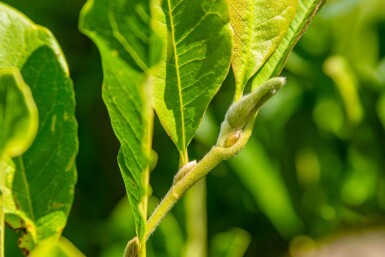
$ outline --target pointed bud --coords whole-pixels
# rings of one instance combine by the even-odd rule
[[[224,122],[222,123],[220,133],[218,137],[217,145],[224,147],[230,147],[235,144],[245,126],[254,118],[256,114],[260,107],[278,91],[285,83],[285,77],[277,77],[269,80],[264,83],[258,87],[251,93],[242,97],[238,102],[232,104],[226,113]]]
[[[139,243],[138,237],[136,237],[129,241],[129,242],[126,247],[124,255],[124,257],[138,257],[139,255],[140,245],[140,241]]]

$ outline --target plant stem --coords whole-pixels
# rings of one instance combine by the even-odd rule
[[[191,187],[204,176],[214,168],[222,161],[230,158],[240,152],[246,144],[251,134],[255,119],[252,119],[242,133],[238,141],[233,145],[227,148],[216,146],[212,147],[210,151],[196,165],[179,180],[175,182],[160,203],[148,220],[146,228],[145,238],[148,239],[164,217],[184,194]]]
[[[0,158],[0,257],[4,257],[5,251],[4,246],[5,246],[4,242],[5,238],[5,220],[4,205],[5,199],[4,195],[5,179],[5,175],[6,167],[4,158]]]
[[[154,119],[154,111],[151,104],[148,101],[146,107],[145,113],[146,112],[148,121],[147,126],[147,134],[145,140],[146,144],[147,156],[150,157],[151,155],[154,124],[153,125]],[[150,164],[149,162],[144,172],[143,181],[145,188],[149,188],[150,174],[151,170],[150,169]],[[143,209],[143,213],[147,219],[148,211],[148,202],[149,194],[150,193],[146,192],[141,201]],[[146,257],[146,241],[147,241],[146,237],[142,237],[140,244],[139,257]],[[146,84],[145,91],[146,89],[146,95],[152,95],[152,79],[149,79]]]
[[[277,77],[268,80],[250,93],[231,105],[226,114],[217,141],[217,145],[212,147],[210,151],[206,154],[200,162],[189,165],[188,160],[187,151],[181,153],[181,163],[183,166],[176,175],[172,186],[164,198],[147,221],[144,239],[146,241],[159,224],[163,218],[171,209],[178,200],[183,196],[185,192],[223,160],[228,159],[239,153],[245,146],[251,135],[257,113],[260,107],[276,93],[285,83],[285,77]],[[242,96],[236,94],[235,98]]]
[[[207,221],[206,198],[206,184],[205,177],[196,183],[186,194],[184,200],[184,206],[186,214],[186,220],[187,240],[183,257],[207,257]]]
[[[4,195],[2,189],[0,191],[0,257],[4,257],[4,245],[5,235],[4,237],[5,231],[5,227],[4,214],[5,216],[4,209]],[[2,172],[1,170],[0,172]]]

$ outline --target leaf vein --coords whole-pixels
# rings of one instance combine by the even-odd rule
[[[113,36],[123,47],[126,51],[133,59],[138,66],[145,72],[148,68],[146,64],[141,58],[136,51],[125,38],[121,33],[120,33],[118,24],[115,18],[115,16],[113,12],[108,12],[108,19],[111,26],[113,32]]]
[[[175,65],[177,80],[178,91],[179,95],[180,113],[181,120],[182,140],[182,149],[184,149],[185,151],[186,146],[184,116],[183,110],[183,106],[182,89],[179,66],[179,58],[177,49],[177,45],[175,35],[175,24],[173,18],[171,7],[171,0],[167,0],[168,8],[168,13],[170,21],[171,32],[172,38],[172,43],[174,54]]]

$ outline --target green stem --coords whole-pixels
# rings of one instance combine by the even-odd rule
[[[164,217],[184,194],[191,187],[204,176],[214,168],[222,161],[230,158],[240,152],[246,144],[251,134],[254,123],[254,119],[252,119],[242,133],[238,141],[230,147],[225,147],[215,146],[204,156],[200,162],[199,162],[181,178],[174,183],[163,199],[148,220],[146,228],[145,238],[148,239]]]
[[[285,78],[281,77],[277,77],[268,80],[250,93],[231,105],[226,114],[224,122],[222,123],[216,146],[212,147],[210,151],[206,154],[200,162],[196,163],[194,162],[188,163],[187,151],[181,153],[181,163],[183,166],[176,175],[172,186],[164,198],[147,221],[146,231],[144,237],[146,241],[159,224],[163,218],[171,209],[174,205],[185,193],[185,192],[223,160],[228,159],[239,153],[245,146],[248,140],[251,135],[254,124],[255,118],[260,107],[276,93],[285,83]],[[235,98],[242,96],[236,94]]]
[[[194,185],[186,194],[184,200],[184,206],[186,214],[186,220],[187,240],[184,253],[184,257],[207,257],[207,221],[206,198],[206,182],[204,178],[203,178]]]
[[[189,162],[188,152],[186,151],[182,151],[184,152],[180,152],[179,167],[180,168],[181,168]]]
[[[4,195],[1,189],[0,196],[0,257],[4,257],[4,251],[5,253],[4,245],[5,235],[4,237],[5,231],[5,226],[4,215],[5,217],[4,208]],[[2,172],[1,170],[0,172]]]
[[[5,246],[4,242],[5,238],[5,220],[4,205],[5,199],[3,189],[4,191],[5,183],[5,171],[4,158],[0,158],[0,257],[4,257],[5,253]]]

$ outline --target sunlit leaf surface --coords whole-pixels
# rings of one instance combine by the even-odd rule
[[[183,156],[198,127],[208,105],[220,87],[228,72],[231,55],[231,33],[226,3],[222,0],[179,1],[175,0],[163,1],[158,10],[159,14],[159,22],[155,25],[161,37],[167,40],[167,47],[163,49],[160,69],[154,80],[154,103],[155,109],[163,126]]]
[[[22,231],[19,241],[19,247],[27,253],[40,241],[51,237],[59,237],[66,223],[67,217],[72,203],[76,179],[75,158],[78,149],[77,136],[77,126],[74,116],[75,106],[73,89],[64,57],[52,34],[46,29],[36,25],[18,12],[4,4],[0,4],[0,68],[11,67],[19,70],[25,82],[30,88],[38,109],[39,121],[39,127],[36,138],[30,148],[21,156],[14,159],[15,171],[7,173],[6,182],[7,189],[6,198],[6,221],[11,227]]]

